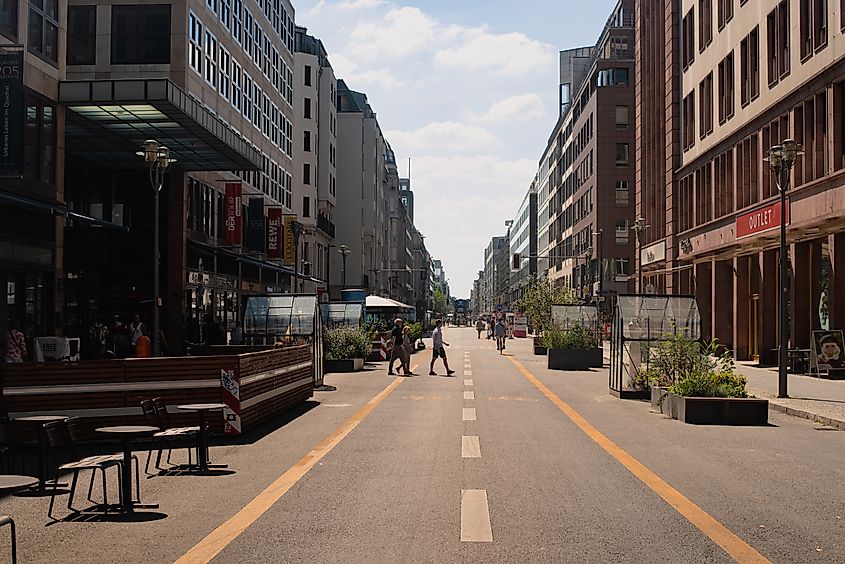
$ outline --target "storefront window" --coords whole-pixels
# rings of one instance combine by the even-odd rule
[[[25,109],[24,148],[24,178],[50,184],[55,183],[55,107],[44,103],[33,96],[27,95]]]

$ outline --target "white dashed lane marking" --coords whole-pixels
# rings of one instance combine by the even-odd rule
[[[475,400],[474,392],[472,391],[464,391],[463,394],[463,399],[466,400]]]
[[[476,408],[463,408],[462,413],[462,421],[477,421],[476,412]]]
[[[490,522],[489,509],[486,490],[461,490],[461,542],[493,542],[492,530]]]
[[[481,458],[480,444],[478,436],[462,436],[462,458]]]
[[[464,379],[464,385],[467,386],[473,386],[473,380],[471,379]]]
[[[464,376],[470,376],[472,375],[472,371],[470,370],[464,370]]]

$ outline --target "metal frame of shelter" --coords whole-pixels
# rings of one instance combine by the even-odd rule
[[[554,327],[562,329],[568,329],[575,323],[579,324],[586,329],[593,332],[598,336],[599,324],[599,312],[597,306],[593,305],[551,305],[551,322]]]
[[[665,340],[666,336],[682,332],[693,339],[699,339],[701,335],[701,322],[695,297],[687,295],[627,294],[619,294],[616,299],[611,336],[611,357],[609,377],[609,387],[611,394],[623,399],[646,399],[650,393],[648,386],[637,385],[635,376],[640,372],[649,369],[649,349],[655,344]]]
[[[321,313],[324,327],[328,329],[332,329],[338,327],[346,327],[357,328],[362,326],[364,322],[364,315],[365,311],[364,304],[351,302],[332,302],[320,304]]]
[[[252,345],[275,345],[279,343],[287,345],[311,344],[313,356],[312,374],[315,387],[322,386],[324,374],[323,361],[323,324],[317,296],[312,294],[275,294],[248,297],[244,318],[244,335],[246,343]]]

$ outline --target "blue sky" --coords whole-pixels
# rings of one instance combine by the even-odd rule
[[[471,285],[483,263],[483,251],[492,236],[505,234],[504,221],[514,215],[537,169],[537,163],[557,115],[558,50],[593,44],[616,2],[608,0],[577,1],[533,0],[513,1],[453,0],[407,1],[377,0],[312,0],[295,2],[297,24],[323,40],[336,73],[353,89],[366,92],[399,162],[401,176],[407,174],[408,158],[413,159],[412,186],[415,193],[415,224],[426,237],[426,245],[435,258],[442,259],[454,297],[469,297]]]

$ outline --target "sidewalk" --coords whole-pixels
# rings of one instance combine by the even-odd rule
[[[807,418],[829,426],[845,430],[845,381],[824,380],[814,377],[791,374],[788,375],[788,398],[777,398],[778,386],[778,375],[777,368],[760,368],[750,362],[736,362],[737,370],[747,378],[749,393],[759,397],[769,399],[770,408],[792,415]]]

